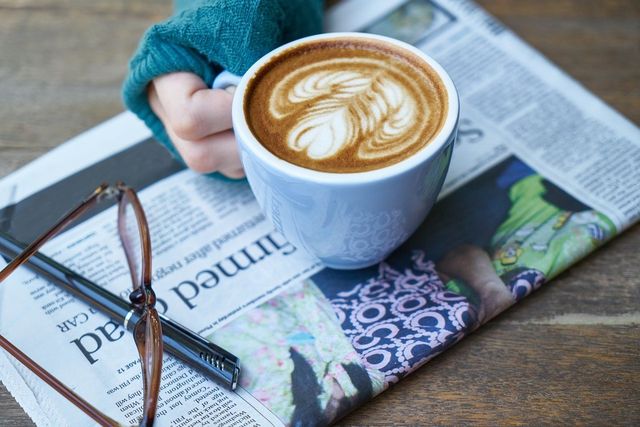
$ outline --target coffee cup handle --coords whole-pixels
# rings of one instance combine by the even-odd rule
[[[212,86],[213,89],[225,89],[232,86],[237,86],[242,78],[230,72],[225,70],[220,73],[214,80]]]

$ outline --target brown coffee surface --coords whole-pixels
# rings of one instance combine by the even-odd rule
[[[360,172],[386,167],[411,156],[428,144],[440,130],[446,118],[448,102],[446,89],[438,74],[422,59],[413,53],[382,41],[354,37],[312,41],[284,51],[265,64],[249,82],[245,98],[244,110],[250,129],[261,144],[277,157],[302,167],[327,172],[343,173]]]

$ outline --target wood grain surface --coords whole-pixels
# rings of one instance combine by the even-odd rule
[[[342,420],[341,425],[549,425],[640,425],[640,229],[637,225],[560,276],[538,292],[488,324],[402,382]],[[149,0],[0,0],[0,177],[7,174],[78,133],[122,111],[119,90],[128,59],[145,27],[169,14],[170,2]],[[478,2],[542,53],[635,123],[640,123],[640,0],[483,0]],[[31,421],[4,388],[0,385],[0,426],[32,425]]]

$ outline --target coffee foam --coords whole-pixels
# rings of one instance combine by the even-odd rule
[[[313,169],[332,172],[350,172],[376,169],[399,161],[421,149],[440,128],[446,115],[446,92],[436,73],[416,57],[407,53],[398,56],[398,50],[381,43],[356,39],[345,42],[324,42],[322,48],[313,45],[304,49],[297,49],[273,60],[270,67],[251,81],[245,108],[251,129],[263,145],[277,156],[295,164]]]

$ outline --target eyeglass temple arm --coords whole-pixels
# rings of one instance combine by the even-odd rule
[[[104,426],[118,426],[121,424],[107,416],[86,401],[66,386],[42,367],[30,358],[24,353],[8,341],[4,336],[0,335],[0,346],[26,367],[34,373],[41,379],[74,404],[86,414],[94,420]]]
[[[63,230],[72,222],[94,206],[96,205],[100,198],[110,187],[106,184],[101,184],[96,190],[75,208],[69,212],[50,229],[41,235],[33,242],[25,248],[23,252],[10,262],[5,268],[0,271],[0,283],[6,279],[12,272],[27,261],[32,256],[47,242]]]

